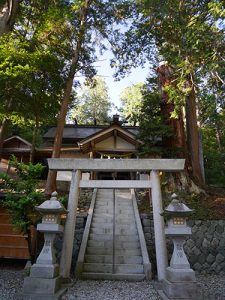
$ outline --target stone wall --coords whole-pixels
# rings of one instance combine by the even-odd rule
[[[200,273],[208,273],[225,274],[225,220],[215,220],[207,221],[195,220],[191,220],[187,223],[192,229],[192,236],[186,240],[184,247],[186,253],[191,266],[194,270]],[[144,232],[147,246],[149,253],[150,259],[153,265],[153,272],[155,267],[155,257],[154,234],[154,226],[153,222],[152,215],[143,214],[141,217]],[[167,246],[169,259],[171,257],[173,249],[172,241],[167,240]]]
[[[225,274],[225,220],[209,221],[193,220],[189,220],[188,224],[192,229],[192,236],[186,240],[184,248],[191,266],[196,271],[202,273],[208,273]],[[78,255],[86,222],[88,209],[89,208],[93,190],[89,189],[83,189],[81,195],[79,202],[79,207],[77,213],[75,233],[72,263],[72,270],[74,269]],[[154,237],[154,225],[152,215],[146,214],[141,215],[142,224],[151,263],[152,263],[153,273],[156,273],[156,261]],[[61,255],[62,237],[57,237],[56,243],[57,253],[58,259]],[[173,250],[172,241],[167,238],[167,247],[169,260],[172,254]]]

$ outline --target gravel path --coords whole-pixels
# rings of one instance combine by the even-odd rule
[[[156,300],[160,299],[157,293],[149,282],[145,281],[141,282],[112,281],[89,281],[91,280],[86,281],[78,280],[74,286],[68,290],[65,296],[63,296],[63,300],[95,300],[99,299],[104,300],[149,300]]]
[[[95,281],[85,280],[87,281],[77,280],[73,286],[68,289],[67,293],[63,296],[63,300],[136,300],[158,300],[160,299],[153,287],[153,282],[149,282],[145,281],[141,282],[111,281]],[[22,291],[23,279],[26,275],[26,271],[24,270],[9,268],[0,268],[0,300],[15,300],[17,295]],[[198,275],[197,277],[199,284],[203,290],[204,300],[225,300],[225,276],[209,275]]]

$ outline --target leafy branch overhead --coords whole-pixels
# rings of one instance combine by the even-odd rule
[[[115,57],[113,63],[118,76],[124,76],[132,67],[142,64],[146,61],[150,61],[152,69],[158,67],[160,61],[164,62],[164,66],[171,69],[171,76],[167,78],[161,87],[167,104],[171,104],[174,108],[170,115],[172,120],[178,118],[185,111],[186,139],[187,157],[191,174],[198,183],[203,183],[202,164],[200,157],[201,146],[199,136],[199,122],[201,118],[201,114],[205,114],[206,102],[203,109],[200,109],[203,99],[202,91],[209,87],[208,93],[216,93],[218,96],[214,103],[217,103],[217,110],[216,114],[223,116],[224,105],[219,104],[218,100],[223,98],[218,95],[224,90],[225,75],[224,70],[224,32],[225,10],[224,3],[217,1],[175,1],[169,0],[165,1],[149,0],[145,1],[137,0],[133,20],[114,52]],[[220,149],[224,129],[220,130],[217,125],[216,133]],[[204,142],[204,136],[203,137],[203,146],[208,147]],[[214,88],[210,82],[214,81]],[[204,124],[202,130],[203,136],[204,134]],[[216,90],[216,86],[220,86],[220,88]]]
[[[95,119],[106,124],[109,108],[107,88],[104,84],[96,84],[93,88],[83,87],[82,95],[78,95],[77,87],[82,76],[89,82],[93,82],[97,73],[97,68],[94,63],[100,58],[107,49],[112,51],[111,65],[114,69],[116,80],[130,73],[133,67],[149,67],[149,80],[139,89],[138,84],[127,88],[121,96],[123,106],[120,111],[129,124],[140,124],[141,137],[146,144],[141,151],[146,155],[149,150],[161,155],[179,155],[170,151],[164,151],[169,144],[169,140],[179,140],[179,154],[186,157],[190,175],[200,184],[204,184],[203,165],[204,160],[208,182],[218,182],[212,179],[218,170],[217,164],[221,166],[219,179],[221,183],[224,172],[224,92],[225,76],[224,35],[225,7],[223,1],[203,0],[190,1],[172,0],[138,0],[132,1],[126,0],[94,1],[90,0],[68,1],[61,0],[51,1],[1,1],[0,6],[0,51],[0,119],[2,123],[0,134],[0,150],[10,123],[15,132],[18,127],[20,131],[30,129],[32,146],[30,161],[34,159],[35,147],[38,143],[38,137],[45,126],[58,124],[52,154],[55,158],[60,157],[60,150],[65,122],[68,111],[80,122],[92,123]],[[49,172],[46,190],[49,194],[54,190],[56,176],[54,172]],[[10,26],[6,26],[6,16],[12,3],[14,4],[10,21]],[[167,142],[167,146],[158,148],[159,136]],[[201,149],[201,135],[203,142],[203,157]],[[158,76],[158,83],[150,80]],[[98,95],[100,88],[102,92],[103,98]],[[82,103],[76,103],[79,96]],[[160,93],[156,84],[160,83]],[[160,82],[159,76],[164,79]]]

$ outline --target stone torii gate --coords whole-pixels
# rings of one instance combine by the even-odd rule
[[[114,159],[110,160],[96,159],[76,159],[64,158],[56,159],[48,159],[49,169],[57,171],[72,171],[72,176],[69,194],[68,204],[67,208],[69,212],[66,221],[64,235],[62,252],[60,264],[60,275],[64,278],[68,278],[70,274],[74,236],[76,216],[79,194],[79,188],[114,188],[118,189],[123,188],[151,188],[155,241],[158,280],[164,280],[166,268],[168,266],[166,245],[164,229],[164,220],[161,214],[163,212],[162,205],[162,199],[159,174],[159,171],[171,172],[172,171],[180,171],[184,169],[184,159]],[[150,180],[81,180],[81,171],[103,171],[122,172],[137,171],[141,172],[146,171],[150,172]]]

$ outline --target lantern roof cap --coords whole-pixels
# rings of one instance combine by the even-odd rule
[[[59,202],[57,198],[58,194],[56,191],[52,193],[50,200],[48,200],[44,201],[41,205],[35,207],[35,209],[43,214],[44,213],[49,213],[49,212],[58,214],[62,213],[66,213],[67,212],[63,205]]]
[[[167,206],[164,212],[164,214],[171,215],[175,216],[175,215],[179,216],[180,215],[188,215],[192,213],[193,211],[193,210],[189,208],[183,203],[177,199],[177,195],[175,193],[171,195],[172,200],[171,203]]]

